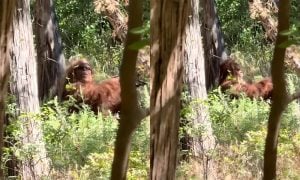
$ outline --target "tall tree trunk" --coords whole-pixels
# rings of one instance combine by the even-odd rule
[[[36,19],[34,28],[36,36],[37,61],[38,63],[38,79],[39,95],[39,99],[42,101],[48,98],[51,98],[57,94],[59,98],[61,97],[64,83],[64,78],[65,60],[62,48],[61,38],[58,27],[58,23],[56,18],[53,0],[36,0],[35,9],[35,19]]]
[[[5,114],[5,99],[7,91],[7,86],[10,72],[9,71],[9,54],[11,42],[11,29],[13,13],[15,10],[15,0],[2,0],[0,3],[0,179],[4,179],[4,173],[2,168],[3,164],[2,155],[3,142],[3,138]]]
[[[214,0],[200,0],[202,9],[201,13],[202,17],[202,34],[204,42],[205,67],[206,75],[206,86],[208,90],[218,85],[219,79],[218,80],[219,74],[219,67],[222,62],[227,59],[227,52],[226,52],[224,39],[221,30],[220,22],[217,13],[217,9],[216,4]]]
[[[278,33],[272,62],[271,67],[271,72],[273,83],[272,104],[268,124],[268,130],[266,140],[264,156],[264,180],[271,180],[276,179],[276,173],[277,151],[278,137],[279,133],[281,116],[288,103],[288,99],[286,87],[286,83],[284,77],[284,60],[286,48],[278,47],[289,38]],[[279,2],[278,25],[278,31],[276,32],[281,32],[289,29],[290,1],[288,0],[282,0]]]
[[[151,7],[151,68],[150,73],[151,91],[150,104],[151,112],[150,116],[151,138],[151,179],[156,180],[162,180],[160,179],[171,180],[175,178],[176,163],[178,142],[178,134],[180,115],[180,98],[182,87],[183,63],[183,50],[185,39],[184,34],[187,18],[187,9],[190,4],[188,0],[175,1],[161,0],[151,0]]]
[[[200,2],[197,0],[191,0],[191,4],[188,9],[188,13],[189,17],[188,22],[186,26],[186,36],[184,50],[184,58],[185,76],[184,80],[187,85],[190,97],[190,101],[194,103],[192,103],[193,114],[190,120],[193,127],[197,129],[203,133],[192,136],[192,153],[195,160],[202,162],[203,172],[198,172],[203,174],[202,179],[215,179],[214,166],[213,161],[211,157],[211,152],[215,147],[215,141],[207,107],[201,102],[207,98],[205,72],[205,59],[203,43],[201,35],[200,18]]]
[[[46,157],[46,150],[43,142],[40,122],[35,119],[34,114],[39,112],[38,86],[37,85],[37,69],[34,49],[32,27],[30,16],[29,4],[29,0],[19,0],[17,3],[17,9],[14,13],[13,26],[13,44],[11,54],[11,92],[16,98],[17,107],[19,110],[18,114],[26,113],[26,116],[20,117],[22,124],[22,148],[26,150],[29,155],[22,162],[22,175],[23,179],[40,179],[49,173],[49,163]],[[35,152],[30,149],[33,145],[35,149]]]
[[[130,44],[137,42],[141,39],[140,35],[136,35],[129,32],[127,34],[125,46],[124,50],[124,54],[120,70],[121,97],[122,100],[120,116],[121,117],[115,145],[114,157],[113,161],[111,177],[112,180],[125,180],[127,171],[129,155],[130,154],[131,140],[132,135],[137,127],[144,116],[138,104],[138,99],[137,92],[135,84],[136,80],[136,65],[138,50],[134,50],[129,48]],[[142,0],[129,0],[129,12],[128,29],[138,28],[142,26],[143,4]]]

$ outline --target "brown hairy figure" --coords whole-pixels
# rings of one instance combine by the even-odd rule
[[[224,62],[220,67],[220,79],[219,83],[223,92],[226,91],[230,93],[233,97],[239,97],[243,92],[247,97],[252,98],[261,98],[265,100],[270,99],[272,98],[273,84],[271,78],[265,78],[262,80],[258,82],[254,83],[249,83],[244,81],[243,78],[243,74],[239,65],[233,59],[229,59]]]
[[[90,65],[86,59],[77,59],[72,61],[66,71],[66,81],[63,96],[64,100],[68,99],[71,94],[76,100],[78,104],[82,102],[90,106],[92,111],[93,111],[97,114],[99,111],[106,114],[110,111],[114,114],[120,112],[121,102],[121,97],[120,95],[121,89],[118,77],[114,77],[101,82],[97,84],[93,79],[93,73],[92,69]]]
[[[220,85],[224,83],[226,83],[226,81],[228,81],[232,80],[237,81],[242,80],[243,76],[241,69],[239,64],[234,61],[234,60],[230,58],[220,65],[220,70],[219,83]]]

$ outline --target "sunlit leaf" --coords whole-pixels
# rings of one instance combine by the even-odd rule
[[[145,39],[145,40],[138,41],[130,45],[129,44],[129,49],[133,50],[137,50],[141,49],[146,46],[150,44],[149,39]]]
[[[280,44],[279,46],[280,48],[284,48],[289,47],[289,46],[297,43],[297,41],[295,40],[288,40],[290,41],[286,41]]]

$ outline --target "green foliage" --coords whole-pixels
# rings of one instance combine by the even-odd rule
[[[264,101],[258,100],[252,100],[246,97],[242,98],[236,99],[231,100],[229,96],[225,94],[221,93],[219,89],[218,89],[213,92],[209,94],[209,107],[210,115],[213,125],[214,132],[216,136],[220,143],[229,143],[237,141],[241,141],[245,139],[247,131],[253,131],[258,129],[266,124],[270,107],[268,103]]]
[[[238,45],[233,47],[232,49],[233,53],[234,51],[233,56],[236,60],[237,58],[238,63],[241,64],[244,75],[246,80],[256,80],[260,79],[264,77],[270,76],[270,71],[272,55],[273,47],[270,45],[264,46],[258,47],[260,48],[254,47],[255,45],[254,43],[252,47],[249,46],[248,49],[243,50],[239,50],[241,49]]]
[[[181,112],[181,116],[184,122],[188,122],[193,113],[192,103],[203,103],[207,105],[209,110],[209,116],[212,123],[213,130],[216,140],[217,145],[213,152],[213,156],[218,165],[218,177],[237,179],[262,179],[263,158],[265,143],[267,124],[269,116],[270,106],[270,102],[266,102],[262,100],[252,100],[243,96],[237,99],[233,99],[227,94],[221,93],[220,88],[209,93],[207,102],[192,101],[191,103],[187,103],[188,95],[183,93],[183,108]],[[300,147],[299,139],[300,135],[300,111],[298,102],[292,102],[287,108],[282,117],[278,146],[278,179],[296,179],[300,178],[299,167],[300,158],[294,158],[299,157]],[[194,165],[192,161],[187,162],[183,162],[179,165],[177,175],[179,177],[193,177],[197,176],[195,169],[196,164]],[[180,138],[187,135],[190,137],[203,133],[203,129],[194,126],[186,123],[180,130]],[[296,76],[288,74],[287,79],[289,92],[295,92],[295,80]],[[185,152],[181,151],[180,153],[189,155],[190,152]]]
[[[300,21],[298,21],[294,24],[293,24],[289,30],[281,32],[280,34],[286,36],[290,37],[289,38],[289,40],[281,44],[280,43],[280,47],[285,47],[285,48],[289,46],[294,44],[295,45],[300,45]]]
[[[149,45],[150,45],[150,21],[148,20],[143,26],[131,29],[130,32],[130,33],[135,34],[142,35],[143,39],[130,45],[129,46],[130,49],[136,50],[141,49],[146,46]]]
[[[264,31],[262,25],[257,21],[250,18],[248,3],[247,1],[229,0],[216,0],[217,5],[218,13],[221,24],[222,31],[224,35],[226,46],[231,53],[234,57],[245,69],[243,69],[246,76],[246,78],[253,79],[258,73],[262,76],[268,76],[270,73],[270,61],[272,58],[273,46],[265,39]]]
[[[262,175],[263,160],[263,156],[265,143],[266,132],[266,128],[263,127],[259,129],[254,131],[250,131],[246,133],[246,137],[243,141],[234,143],[228,145],[218,149],[218,155],[216,157],[222,167],[220,167],[225,175],[231,174],[231,176],[235,178],[249,179],[260,179]],[[280,134],[279,138],[278,149],[278,179],[287,179],[294,178],[298,179],[300,177],[299,168],[297,164],[299,161],[298,154],[300,147],[298,142],[300,133],[293,134],[287,130],[283,129]]]
[[[82,107],[78,113],[69,113],[69,106],[75,105],[72,100],[60,103],[55,99],[44,104],[40,113],[34,115],[37,121],[42,122],[44,141],[46,146],[47,154],[51,161],[51,167],[54,169],[50,176],[52,178],[58,179],[59,177],[63,179],[69,176],[75,179],[109,179],[111,170],[111,166],[113,158],[115,138],[118,125],[118,120],[113,116],[102,116],[102,114],[96,115],[90,110],[88,106],[83,104]],[[149,120],[145,120],[138,128],[133,137],[132,153],[130,155],[128,175],[129,179],[146,178],[148,174],[149,160]],[[10,119],[11,123],[6,129],[7,134],[6,141],[11,143],[11,146],[5,149],[3,156],[6,162],[11,158],[13,153],[18,159],[22,160],[34,155],[38,149],[38,144],[25,144],[21,146],[20,142],[21,122],[18,117],[14,117],[15,111],[15,104],[9,104],[8,109],[10,113]]]
[[[209,107],[210,115],[213,125],[214,134],[219,145],[217,149],[215,158],[218,160],[222,170],[223,176],[230,174],[233,178],[243,179],[248,178],[261,178],[262,173],[263,157],[266,134],[266,130],[270,107],[270,103],[259,100],[254,100],[244,97],[237,99],[231,99],[227,94],[223,94],[218,90],[216,90],[209,94]],[[299,178],[300,174],[296,171],[292,171],[285,166],[295,166],[300,159],[294,159],[300,147],[297,142],[300,134],[300,126],[299,122],[300,116],[299,106],[296,102],[292,102],[288,107],[284,113],[282,118],[280,135],[279,136],[278,157],[280,166],[279,169],[279,177],[286,179],[289,177]]]
[[[227,49],[232,53],[229,54],[233,55],[244,68],[244,73],[248,79],[254,79],[259,73],[259,76],[268,76],[270,73],[270,62],[273,56],[273,44],[267,40],[264,34],[264,30],[260,22],[256,20],[250,18],[249,10],[248,1],[228,0],[216,0],[218,14],[221,24],[221,28],[224,35],[225,40]],[[299,4],[296,0],[292,0],[292,6],[291,17],[292,27],[290,31],[288,31],[290,40],[282,46],[287,46],[291,44],[299,44],[299,40],[298,36],[299,32]]]
[[[110,74],[118,74],[118,65],[119,65],[122,53],[122,48],[121,44],[113,41],[111,35],[112,31],[108,20],[104,17],[94,12],[93,0],[84,1],[68,0],[57,0],[56,3],[56,10],[59,22],[59,27],[61,32],[66,58],[74,55],[81,54],[88,58],[95,66],[95,68],[102,72],[106,72]]]
[[[43,124],[44,130],[44,138],[46,143],[49,156],[51,157],[53,166],[66,169],[70,166],[80,165],[81,166],[86,163],[89,154],[95,152],[106,152],[113,147],[114,140],[117,127],[117,122],[112,116],[104,117],[100,114],[96,116],[89,110],[87,106],[84,106],[83,110],[78,113],[68,114],[68,109],[60,106],[56,101],[51,101],[45,105],[42,110],[41,117],[45,123]]]
[[[77,173],[77,179],[109,179],[110,175],[110,169],[112,162],[113,156],[113,152],[111,149],[110,151],[102,153],[92,153],[88,156],[88,160],[86,164],[85,164],[80,172],[80,173],[81,174]],[[74,174],[77,172],[73,172]]]
[[[150,0],[145,0],[143,6],[143,21],[145,22],[150,21],[150,13],[151,9],[150,4]]]
[[[238,43],[243,45],[250,44],[248,41],[249,39],[252,41],[259,42],[262,38],[262,27],[258,23],[251,19],[249,14],[248,7],[248,1],[230,0],[217,0],[218,13],[222,28],[222,30],[225,36],[225,42],[228,44],[229,48]]]
[[[229,95],[221,93],[219,89],[209,93],[209,97],[206,103],[208,107],[210,120],[212,121],[213,130],[216,140],[217,145],[214,151],[214,158],[217,162],[218,168],[218,176],[222,179],[262,179],[263,158],[268,118],[269,118],[270,102],[266,102],[261,100],[252,100],[243,96],[237,99],[232,99]],[[227,48],[242,67],[246,80],[250,80],[255,81],[270,75],[270,63],[273,57],[273,44],[266,40],[263,27],[259,22],[250,18],[249,12],[248,1],[228,0],[216,0],[218,13]],[[278,167],[277,169],[278,179],[300,179],[299,155],[300,117],[299,101],[290,104],[283,114],[278,145]],[[293,44],[299,44],[299,4],[296,0],[292,0],[292,4],[291,21],[292,27],[290,31],[284,32],[290,39]],[[184,162],[180,164],[178,171],[182,179],[195,176],[195,167],[192,162]],[[289,93],[294,93],[300,86],[299,77],[288,71],[286,78]],[[185,122],[188,122],[193,113],[191,103],[184,101],[189,98],[187,94],[183,94],[183,99],[181,116]],[[189,135],[198,134],[193,131],[204,131],[189,125],[180,129],[181,137],[186,133]]]
[[[291,0],[291,14],[290,19],[293,24],[299,22],[300,15],[299,14],[300,5],[298,0]]]

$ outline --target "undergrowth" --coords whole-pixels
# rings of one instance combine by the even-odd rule
[[[51,162],[51,172],[48,178],[53,179],[76,179],[80,180],[89,179],[109,179],[113,157],[116,133],[119,123],[115,116],[103,116],[100,112],[97,116],[91,111],[87,105],[83,105],[81,109],[78,113],[70,113],[68,108],[73,102],[68,101],[60,103],[55,99],[44,104],[40,113],[34,115],[36,120],[41,122],[42,126],[47,155]],[[139,178],[146,179],[149,173],[149,119],[145,119],[138,128],[133,137],[132,150],[130,156],[128,172],[128,179],[134,179]],[[8,107],[10,119],[10,124],[6,129],[7,134],[6,141],[11,142],[10,146],[5,148],[4,159],[7,161],[11,159],[13,154],[16,158],[20,160],[28,157],[28,153],[34,157],[34,152],[24,151],[26,145],[20,146],[19,141],[21,137],[21,129],[19,117],[15,116],[15,107],[12,102]],[[30,145],[34,148],[35,144]]]
[[[217,145],[213,151],[213,157],[217,165],[217,176],[222,179],[262,179],[263,158],[269,113],[270,109],[270,102],[261,100],[253,100],[243,96],[237,99],[233,99],[228,95],[221,92],[219,88],[210,93],[207,101],[201,101],[209,108],[209,117],[212,123],[213,131]],[[296,102],[292,102],[285,111],[282,118],[278,144],[278,152],[277,175],[278,179],[300,179],[300,142],[300,117],[299,104]],[[193,158],[186,161],[181,161],[177,173],[179,179],[186,179],[186,177],[193,177],[197,176],[194,163]],[[187,113],[186,118],[191,112],[187,106],[182,113]],[[184,153],[189,155],[189,152],[179,152],[182,154]],[[188,134],[194,131],[192,130],[187,131]]]

